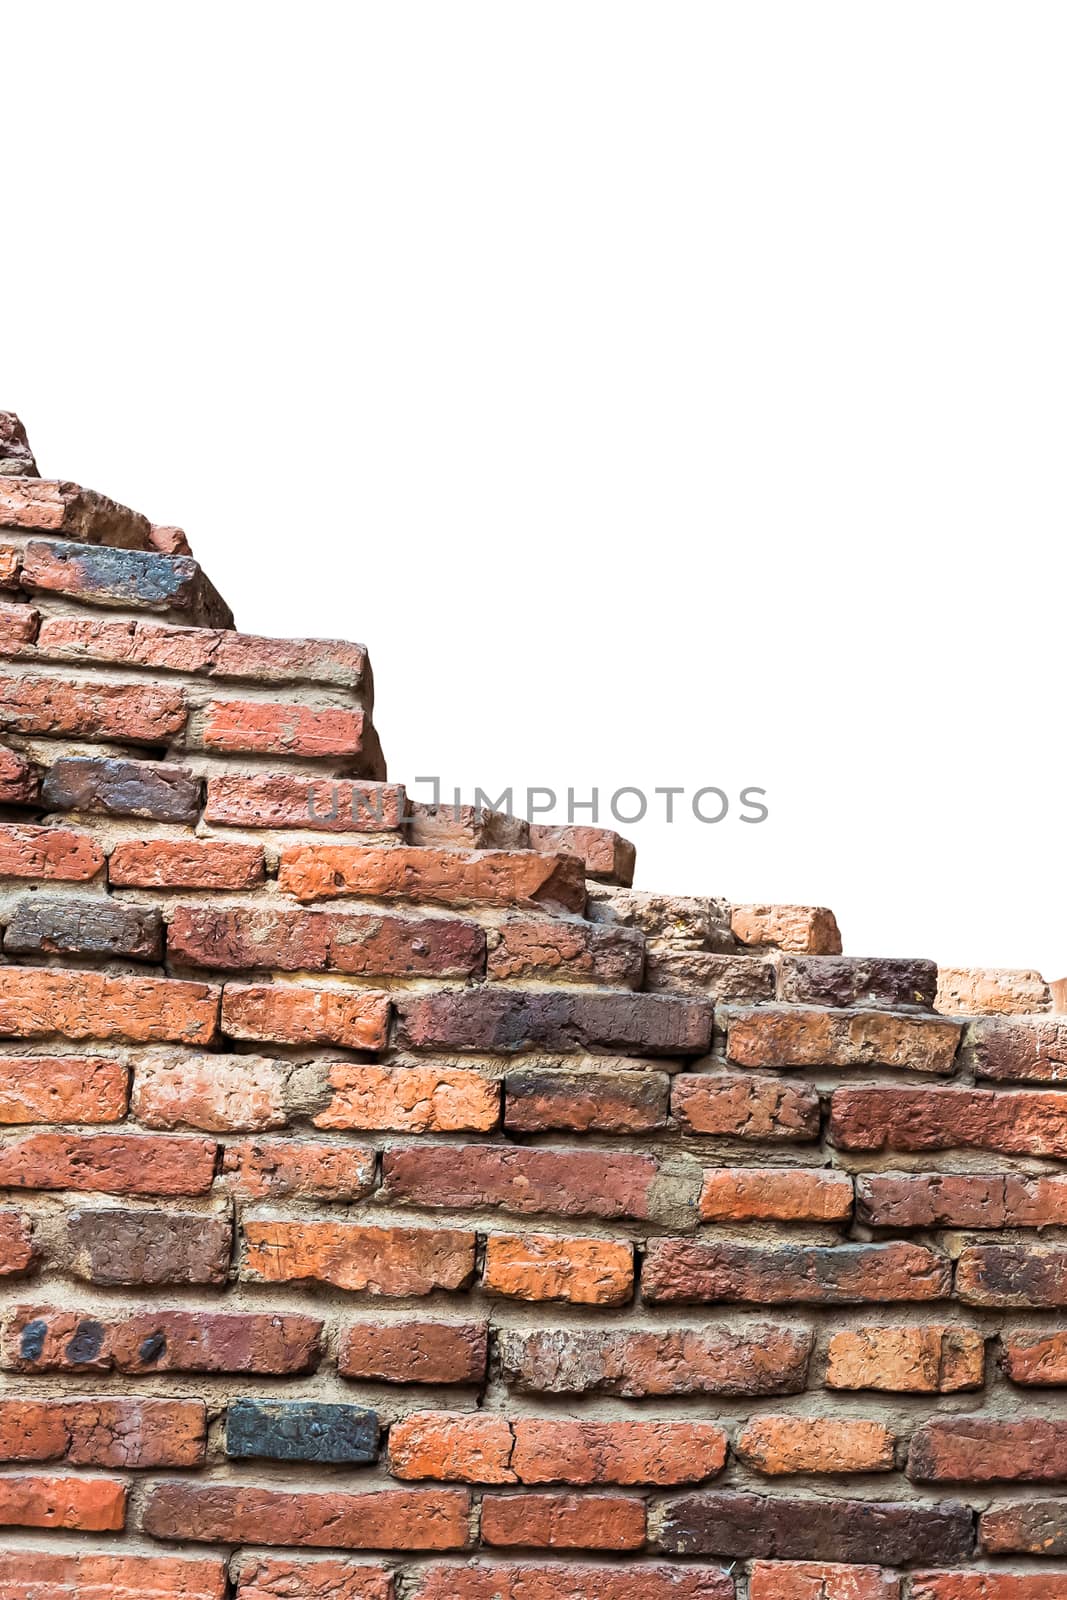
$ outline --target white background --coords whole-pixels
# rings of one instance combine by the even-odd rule
[[[0,219],[0,403],[23,413],[44,473],[76,478],[188,530],[195,550],[249,631],[348,635],[370,645],[390,775],[489,787],[764,786],[772,814],[764,825],[647,822],[634,829],[642,887],[831,904],[852,951],[1067,969],[1062,898],[1065,452],[1065,13],[1058,3],[641,3],[613,0],[364,3],[6,4],[2,6],[4,174]]]

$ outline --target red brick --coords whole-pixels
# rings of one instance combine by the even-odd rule
[[[391,1474],[402,1479],[437,1479],[489,1484],[649,1484],[661,1486],[699,1482],[720,1472],[726,1459],[726,1433],[717,1425],[701,1421],[585,1421],[510,1418],[482,1411],[470,1413],[420,1412],[393,1423],[389,1436],[389,1461]]]
[[[632,885],[636,860],[635,846],[612,830],[589,826],[531,824],[529,832],[530,847],[541,852],[562,851],[576,855],[582,860],[586,875],[595,880],[627,887]]]
[[[204,749],[234,754],[257,753],[312,759],[355,759],[364,752],[366,716],[362,710],[332,707],[318,708],[291,701],[273,702],[239,701],[211,701],[204,711],[199,740]]]
[[[150,525],[147,518],[97,492],[66,481],[39,478],[35,476],[19,477],[1,476],[0,481],[0,526],[53,534],[61,533],[90,545],[96,544],[142,550],[148,548]]]
[[[485,972],[486,933],[475,924],[455,919],[366,914],[329,914],[262,907],[203,905],[182,905],[174,908],[168,933],[168,953],[175,964],[223,970],[335,971],[352,975],[383,977],[435,976],[464,978]]]
[[[809,1562],[757,1562],[753,1563],[749,1585],[749,1600],[900,1600],[900,1578],[876,1566]]]
[[[506,1074],[504,1126],[511,1132],[527,1133],[563,1130],[585,1133],[592,1132],[635,1134],[653,1131],[666,1125],[670,1081],[664,1073],[648,1071],[627,1071],[571,1073],[557,1069],[532,1067]]]
[[[634,1277],[633,1250],[629,1243],[600,1239],[579,1239],[540,1234],[510,1235],[490,1235],[486,1245],[484,1285],[489,1294],[528,1301],[566,1301],[577,1304],[620,1305],[632,1299]]]
[[[1013,1244],[967,1246],[961,1253],[957,1266],[956,1291],[958,1298],[965,1304],[995,1307],[1054,1307],[1067,1305],[1067,1248],[1035,1248]]]
[[[321,1353],[322,1321],[295,1314],[169,1310],[121,1311],[96,1315],[49,1307],[23,1306],[16,1307],[5,1338],[4,1365],[26,1372],[118,1372],[128,1374],[161,1372],[284,1375],[310,1372],[317,1367]]]
[[[432,1550],[462,1549],[467,1543],[470,1497],[466,1489],[425,1490],[391,1489],[362,1492],[343,1491],[313,1492],[230,1484],[177,1481],[159,1483],[150,1490],[144,1510],[144,1529],[159,1539],[353,1549]]]
[[[951,1265],[949,1259],[918,1245],[899,1241],[884,1245],[842,1244],[826,1247],[735,1243],[713,1244],[677,1239],[652,1239],[647,1247],[641,1290],[650,1302],[701,1303],[713,1301],[765,1303],[856,1304],[902,1301],[921,1301],[947,1297],[951,1288]]]
[[[101,871],[105,860],[104,853],[91,835],[60,827],[0,825],[0,877],[43,879],[66,881],[89,881]]]
[[[1005,1374],[1012,1382],[1024,1386],[1067,1386],[1067,1332],[1044,1329],[1021,1330],[1013,1329],[1001,1333],[1002,1361]]]
[[[457,1290],[466,1287],[474,1271],[475,1234],[451,1229],[370,1227],[354,1223],[249,1221],[244,1224],[246,1256],[241,1276],[248,1281],[332,1284],[340,1288],[394,1297],[427,1295],[436,1289]]]
[[[142,684],[72,683],[57,677],[0,677],[0,728],[23,735],[38,735],[164,746],[184,728],[186,716],[185,699],[180,691]]]
[[[913,1433],[907,1464],[908,1477],[917,1482],[1053,1482],[1067,1477],[1067,1423],[1036,1416],[1009,1421],[970,1415],[965,1417],[941,1417],[925,1422]]]
[[[984,1340],[980,1332],[954,1325],[917,1325],[898,1327],[867,1327],[837,1331],[830,1339],[825,1383],[828,1388],[847,1390],[869,1389],[893,1393],[948,1393],[980,1388],[984,1380]]]
[[[232,1224],[229,1215],[111,1208],[68,1212],[66,1220],[68,1271],[77,1278],[105,1286],[134,1286],[164,1284],[220,1285],[227,1281],[232,1245]]]
[[[992,1505],[981,1514],[979,1521],[979,1540],[981,1550],[986,1554],[1023,1554],[1044,1557],[1063,1557],[1067,1552],[1067,1502],[1062,1498],[1044,1498],[1032,1501],[1014,1501]]]
[[[227,984],[223,994],[222,1031],[233,1039],[287,1043],[299,1045],[332,1044],[352,1049],[373,1050],[385,1048],[391,1002],[386,994],[368,990],[315,988],[296,984],[239,985]]]
[[[569,983],[589,982],[608,987],[640,988],[644,969],[644,940],[639,931],[610,925],[601,925],[558,919],[537,921],[512,919],[502,923],[491,933],[488,966],[489,977],[496,980],[557,980]]]
[[[328,1105],[314,1117],[315,1126],[324,1129],[407,1132],[405,1133],[487,1131],[499,1121],[499,1087],[496,1082],[471,1070],[427,1063],[388,1068],[377,1065],[343,1061],[329,1064],[329,1084],[332,1094]]]
[[[266,1057],[231,1054],[188,1055],[177,1051],[158,1050],[139,1057],[135,1067],[131,1110],[146,1127],[168,1130],[184,1127],[210,1132],[259,1132],[284,1126],[287,1122],[286,1095],[289,1070],[285,1063]]]
[[[14,1210],[0,1210],[0,1277],[14,1276],[26,1273],[36,1264],[37,1256],[30,1219]]]
[[[712,1008],[705,1002],[663,995],[593,992],[494,990],[483,988],[404,997],[399,1000],[402,1040],[415,1049],[513,1052],[542,1049],[560,1053],[588,1050],[652,1056],[701,1055],[710,1047]]]
[[[327,778],[314,778],[291,774],[234,773],[208,777],[205,820],[215,825],[265,829],[301,829],[319,832],[375,832],[396,831],[403,823],[405,792],[400,785]]]
[[[628,1496],[601,1494],[578,1495],[559,1493],[538,1495],[513,1494],[487,1494],[482,1501],[481,1541],[488,1546],[593,1550],[639,1550],[645,1542],[645,1502]]]
[[[36,637],[40,621],[40,612],[32,606],[20,604],[2,604],[0,608],[0,655],[13,656],[28,653],[24,647],[32,644]]]
[[[917,1089],[883,1086],[839,1089],[832,1096],[829,1136],[836,1148],[865,1151],[887,1149],[909,1151],[971,1148],[1013,1154],[1067,1156],[1067,1094],[1054,1091],[1026,1091],[1005,1092],[944,1087]]]
[[[257,887],[265,878],[264,853],[258,846],[208,839],[155,839],[120,842],[112,851],[109,863],[109,881],[119,887],[238,890]]]
[[[37,803],[41,782],[39,773],[29,760],[17,752],[6,747],[0,747],[0,802],[10,805],[33,805]]]
[[[813,1336],[809,1331],[760,1323],[739,1327],[725,1324],[694,1329],[543,1328],[529,1331],[506,1328],[497,1332],[496,1343],[502,1377],[510,1387],[535,1393],[562,1394],[604,1393],[628,1398],[698,1394],[749,1396],[794,1393],[804,1389]]]
[[[916,1572],[912,1577],[910,1591],[912,1600],[1067,1600],[1067,1573],[1045,1572],[1014,1573],[1002,1572],[961,1572],[953,1570],[942,1572]]]
[[[33,1528],[78,1530],[84,1532],[115,1532],[124,1528],[128,1485],[118,1480],[101,1478],[26,1476],[1,1476],[0,1481],[0,1526]]]
[[[22,564],[22,552],[20,548],[9,543],[1,543],[0,548],[0,589],[11,590],[20,588]]]
[[[335,1560],[301,1561],[282,1558],[253,1558],[243,1564],[235,1600],[393,1600],[393,1576],[386,1568]]]
[[[488,1326],[485,1322],[465,1323],[409,1321],[385,1323],[379,1320],[350,1324],[343,1333],[338,1354],[338,1369],[344,1377],[400,1384],[481,1384],[486,1374]]]
[[[203,1401],[132,1398],[110,1399],[0,1400],[0,1462],[66,1462],[72,1465],[132,1469],[196,1467],[204,1463],[208,1415]]]
[[[299,1199],[347,1203],[360,1199],[373,1188],[376,1160],[374,1149],[367,1147],[279,1139],[275,1140],[246,1140],[225,1146],[223,1169],[226,1186],[237,1198],[250,1200]]]
[[[700,1200],[700,1215],[704,1221],[737,1221],[828,1222],[843,1221],[851,1216],[853,1195],[852,1180],[847,1174],[825,1170],[806,1171],[794,1168],[714,1168],[705,1173]]]
[[[278,885],[301,901],[313,901],[345,895],[435,903],[453,906],[480,905],[583,911],[586,895],[581,863],[575,857],[506,851],[463,851],[401,846],[385,847],[314,844],[282,851]]]
[[[812,1141],[818,1137],[821,1120],[818,1093],[807,1084],[795,1084],[789,1080],[744,1074],[710,1073],[706,1074],[680,1074],[672,1079],[671,1100],[672,1112],[685,1132],[756,1141]]]
[[[122,1061],[97,1056],[0,1056],[0,1124],[55,1123],[105,1124],[120,1121],[126,1113],[128,1070]]]
[[[104,1133],[84,1135],[53,1132],[25,1134],[0,1146],[0,1187],[159,1196],[197,1195],[209,1192],[214,1178],[215,1144],[209,1140]]]
[[[860,1220],[874,1226],[898,1229],[940,1227],[988,1229],[1010,1227],[1067,1226],[1067,1177],[1059,1175],[1045,1177],[1016,1174],[911,1173],[907,1174],[873,1174],[857,1176],[857,1214]]]
[[[96,972],[7,967],[0,970],[0,1035],[16,1038],[45,1038],[57,1035],[72,1039],[119,1039],[137,1043],[173,1041],[189,1044],[210,1044],[215,1036],[219,991],[211,985],[145,977],[109,977]]]
[[[950,1073],[953,1069],[962,1024],[938,1016],[902,1015],[885,1011],[830,1011],[810,1007],[760,1007],[732,1010],[727,1017],[727,1059],[736,1065],[748,1067],[798,1068],[878,1066],[901,1068],[927,1073]]]
[[[734,905],[731,909],[731,930],[735,938],[743,945],[774,948],[790,952],[833,955],[841,953],[841,937],[832,911],[822,907],[782,906],[764,904]]]
[[[622,1564],[615,1566],[554,1563],[542,1566],[473,1563],[462,1567],[449,1564],[432,1565],[421,1577],[410,1600],[733,1600],[734,1580],[719,1568]]]
[[[766,1475],[815,1474],[841,1474],[891,1471],[894,1465],[895,1437],[880,1421],[849,1418],[763,1415],[748,1422],[741,1431],[736,1444],[737,1455],[745,1464]]]
[[[38,1551],[10,1550],[0,1553],[0,1592],[9,1600],[224,1600],[226,1589],[226,1568],[221,1558],[189,1559],[174,1557],[112,1554],[105,1552],[79,1554]]]

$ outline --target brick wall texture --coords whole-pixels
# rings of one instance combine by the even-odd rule
[[[0,1600],[1067,1600],[1067,1018],[1040,974],[940,969],[929,960],[845,957],[829,910],[662,897],[632,890],[633,850],[614,834],[414,805],[385,774],[365,649],[342,641],[269,639],[241,633],[180,533],[66,481],[39,478],[21,426],[3,415],[0,439]]]

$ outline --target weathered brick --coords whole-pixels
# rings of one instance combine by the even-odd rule
[[[1030,1014],[1051,1009],[1051,997],[1048,985],[1040,973],[1031,969],[955,968],[940,968],[938,974],[936,1005],[939,1012],[956,1016],[969,1016]]]
[[[0,412],[0,473],[9,478],[38,480],[37,487],[41,488],[38,470],[24,425],[15,412]]]
[[[689,1394],[753,1396],[794,1393],[804,1388],[812,1340],[810,1331],[763,1324],[740,1327],[722,1325],[690,1330],[659,1328],[648,1330],[568,1328],[524,1331],[505,1328],[496,1337],[504,1382],[520,1390],[554,1394],[604,1393],[629,1398]]]
[[[248,1281],[322,1283],[345,1289],[392,1297],[426,1295],[437,1289],[458,1290],[468,1285],[474,1270],[475,1234],[451,1229],[373,1227],[341,1222],[295,1222],[250,1220],[244,1223],[245,1260],[241,1276]]]
[[[1067,1600],[1067,1573],[1048,1573],[968,1572],[946,1571],[914,1574],[910,1589],[912,1600]]]
[[[393,1575],[384,1567],[350,1563],[346,1560],[293,1560],[286,1558],[253,1558],[243,1563],[235,1600],[394,1600]]]
[[[748,954],[734,955],[701,950],[662,950],[650,947],[646,955],[645,988],[652,992],[673,992],[705,995],[718,1004],[746,1004],[772,999],[776,991],[775,969],[771,962]]]
[[[935,962],[926,960],[883,958],[863,958],[828,955],[782,955],[777,960],[777,998],[787,1004],[824,1006],[835,1008],[864,1007],[920,1007],[927,1010],[932,1008],[937,990],[938,970]]]
[[[966,1304],[993,1307],[1054,1307],[1067,1305],[1067,1249],[1029,1247],[1015,1244],[992,1244],[965,1247],[959,1258],[956,1280],[956,1294]]]
[[[825,1383],[828,1388],[847,1390],[871,1389],[893,1393],[948,1393],[980,1388],[984,1380],[984,1339],[979,1332],[955,1325],[917,1325],[897,1327],[865,1327],[838,1331],[830,1338]]]
[[[416,846],[514,850],[529,850],[531,829],[527,821],[484,805],[472,806],[448,802],[436,805],[413,801],[408,797],[405,806],[404,826],[407,842]]]
[[[106,1133],[84,1135],[48,1131],[22,1135],[0,1145],[0,1187],[109,1193],[127,1195],[184,1196],[209,1192],[214,1178],[215,1146],[211,1141],[192,1138],[167,1138],[136,1134]]]
[[[1067,1477],[1067,1423],[1034,1416],[1011,1420],[970,1415],[966,1417],[937,1417],[922,1424],[912,1436],[907,1465],[907,1476],[917,1482],[984,1482],[1003,1481],[1027,1482],[1056,1481]]]
[[[853,1199],[852,1180],[847,1174],[826,1170],[807,1171],[795,1168],[714,1168],[705,1173],[699,1204],[701,1218],[706,1221],[736,1221],[831,1222],[845,1220],[851,1216]]]
[[[1006,1376],[1013,1382],[1023,1386],[1067,1386],[1067,1332],[1044,1329],[1012,1329],[1001,1332],[1002,1365]]]
[[[375,832],[396,831],[403,823],[405,792],[399,785],[287,774],[233,773],[208,777],[205,820],[215,825],[265,829],[304,829],[319,832]]]
[[[141,684],[73,683],[58,677],[32,676],[0,676],[0,729],[26,736],[34,735],[164,746],[185,727],[186,711],[184,696],[179,690]]]
[[[127,1106],[127,1068],[121,1060],[100,1057],[27,1055],[23,1056],[0,1056],[0,1124],[61,1123],[105,1124],[122,1120]]]
[[[345,1377],[401,1384],[481,1384],[486,1374],[488,1333],[487,1324],[418,1321],[384,1322],[377,1320],[350,1324],[343,1333],[337,1359],[339,1372]]]
[[[469,1491],[453,1489],[302,1492],[289,1489],[177,1480],[154,1485],[144,1508],[143,1528],[153,1537],[172,1540],[354,1549],[431,1550],[463,1549],[468,1542]]]
[[[227,1278],[231,1249],[231,1223],[228,1216],[142,1210],[115,1209],[73,1211],[67,1218],[69,1269],[75,1277],[101,1285],[222,1284]]]
[[[556,1150],[485,1144],[461,1145],[393,1147],[383,1154],[383,1202],[462,1210],[496,1208],[519,1214],[593,1215],[609,1219],[620,1217],[664,1220],[677,1214],[694,1218],[699,1172],[694,1168],[688,1188],[679,1174],[676,1182],[654,1157],[639,1151]]]
[[[1067,1177],[1059,1175],[1045,1177],[1009,1173],[977,1174],[946,1173],[896,1174],[863,1174],[856,1179],[857,1213],[860,1220],[874,1226],[898,1229],[940,1227],[989,1229],[1009,1227],[1061,1226],[1067,1224]]]
[[[733,1560],[752,1557],[845,1562],[875,1562],[890,1565],[966,1560],[972,1554],[974,1538],[970,1508],[949,1500],[930,1505],[913,1502],[883,1502],[806,1497],[772,1498],[748,1493],[704,1492],[674,1498],[662,1508],[658,1532],[652,1542],[662,1550],[685,1555],[722,1555]]]
[[[807,1007],[764,1007],[731,1010],[727,1017],[727,1060],[739,1066],[786,1068],[884,1066],[928,1073],[951,1073],[962,1028],[960,1023],[941,1017],[876,1011],[830,1011]]]
[[[0,877],[39,879],[63,881],[88,881],[97,876],[105,864],[104,852],[90,834],[60,827],[25,826],[12,824],[0,826]]]
[[[483,1544],[500,1547],[554,1548],[580,1550],[639,1550],[645,1542],[645,1502],[629,1496],[602,1494],[576,1495],[564,1493],[533,1495],[521,1494],[487,1494],[482,1501],[481,1534]]]
[[[429,1063],[389,1067],[343,1061],[329,1064],[330,1103],[313,1120],[322,1129],[405,1132],[409,1133],[487,1131],[499,1122],[499,1084],[471,1070]]]
[[[855,1304],[940,1299],[951,1291],[951,1265],[947,1257],[918,1245],[897,1241],[885,1245],[841,1244],[828,1247],[729,1243],[715,1244],[679,1239],[653,1239],[648,1244],[642,1281],[643,1297],[652,1302],[700,1303],[714,1301],[765,1303]]]
[[[531,824],[529,831],[530,846],[541,852],[563,851],[578,856],[583,862],[586,875],[596,880],[625,887],[632,885],[636,861],[636,847],[613,830],[590,826]]]
[[[46,1476],[0,1476],[0,1526],[76,1530],[84,1532],[118,1532],[125,1524],[127,1483],[113,1479]]]
[[[587,982],[609,987],[640,988],[644,969],[644,938],[636,929],[557,919],[536,920],[511,919],[500,924],[491,935],[487,970],[492,980],[553,979],[570,983]]]
[[[295,847],[282,852],[279,886],[302,902],[348,895],[444,904],[452,906],[480,905],[552,909],[581,913],[587,896],[581,863],[574,856],[501,851],[463,851],[402,846],[386,847],[316,844]]]
[[[234,754],[262,754],[309,759],[358,760],[365,752],[365,735],[369,720],[361,708],[315,707],[296,701],[276,702],[229,700],[209,702],[203,713],[195,719],[190,741],[209,751]]]
[[[0,608],[0,655],[16,656],[28,653],[26,647],[32,645],[36,638],[40,622],[40,613],[36,608],[23,604],[2,604]]]
[[[730,927],[735,938],[745,946],[769,947],[795,953],[819,955],[836,955],[841,953],[841,937],[833,912],[822,907],[783,906],[764,904],[732,905],[730,915]]]
[[[638,928],[645,934],[650,950],[732,952],[736,951],[737,943],[729,929],[729,908],[726,902],[708,897],[679,897],[589,883],[589,914],[594,920]]]
[[[174,823],[194,823],[200,815],[201,782],[186,768],[173,764],[94,756],[63,756],[54,761],[45,775],[41,787],[42,800],[49,809],[141,818]]]
[[[9,805],[33,805],[37,803],[41,785],[40,772],[24,755],[6,747],[0,747],[0,802]]]
[[[391,1474],[402,1479],[440,1479],[475,1483],[540,1485],[561,1482],[569,1484],[669,1485],[700,1482],[722,1471],[726,1456],[726,1433],[715,1424],[701,1421],[579,1421],[563,1419],[510,1418],[482,1411],[474,1413],[421,1412],[394,1422],[389,1435],[389,1459]]]
[[[192,555],[185,531],[175,526],[152,524],[149,539],[152,548],[165,554],[177,554]]]
[[[0,1210],[0,1277],[17,1276],[29,1271],[37,1264],[37,1253],[30,1219],[15,1210]]]
[[[284,1126],[287,1122],[286,1093],[288,1074],[285,1063],[266,1057],[231,1054],[190,1055],[171,1050],[153,1050],[136,1061],[132,1099],[133,1114],[147,1127],[168,1130],[184,1127],[211,1132],[258,1132]]]
[[[633,1134],[653,1131],[666,1125],[670,1082],[666,1074],[646,1071],[583,1072],[575,1073],[533,1067],[507,1073],[504,1082],[504,1124],[510,1133],[531,1133],[557,1130]]]
[[[226,1412],[225,1448],[228,1458],[252,1458],[337,1464],[372,1463],[378,1456],[379,1421],[376,1412],[357,1406],[297,1401],[271,1401],[247,1398],[231,1401]]]
[[[719,1569],[648,1564],[614,1566],[554,1563],[542,1566],[471,1563],[460,1568],[453,1565],[432,1565],[421,1577],[411,1600],[734,1600],[733,1579]]]
[[[249,906],[207,905],[180,905],[173,910],[168,931],[168,953],[178,965],[227,970],[338,971],[346,974],[382,977],[432,976],[465,977],[481,974],[485,968],[486,935],[478,925],[455,919],[366,914],[343,915]]]
[[[88,545],[104,545],[132,550],[145,550],[148,546],[150,525],[147,518],[95,491],[68,481],[38,478],[35,473],[29,476],[0,476],[0,525],[25,531],[68,535]]]
[[[299,1045],[332,1044],[352,1049],[376,1050],[385,1047],[391,1003],[387,994],[367,990],[316,988],[297,984],[225,985],[222,1008],[222,1031],[233,1039],[289,1043]]]
[[[709,1049],[713,1011],[709,1003],[667,996],[620,993],[589,993],[474,989],[400,998],[398,1004],[404,1040],[413,1048],[514,1052],[539,1048],[554,1051],[602,1050],[645,1055],[702,1055]]]
[[[749,1600],[900,1600],[900,1578],[881,1568],[869,1565],[808,1562],[759,1562],[753,1564],[749,1585]]]
[[[5,1337],[4,1364],[24,1372],[117,1372],[131,1374],[162,1372],[282,1375],[305,1373],[316,1369],[321,1355],[322,1321],[294,1314],[170,1310],[116,1311],[99,1317],[51,1307],[17,1306]]]
[[[141,977],[109,977],[97,972],[8,967],[0,969],[0,1036],[19,1038],[45,1038],[58,1035],[71,1039],[117,1039],[137,1043],[176,1041],[188,1044],[209,1044],[215,1037],[219,990],[207,984]]]
[[[4,952],[20,954],[70,954],[101,959],[122,958],[152,962],[161,962],[163,950],[162,917],[157,909],[97,896],[71,897],[37,893],[20,901],[14,908],[4,934]]]
[[[1060,1016],[1031,1018],[1015,1017],[999,1019],[990,1018],[971,1024],[966,1031],[963,1059],[978,1078],[1010,1082],[1067,1083],[1067,1018]]]
[[[979,1537],[982,1550],[988,1554],[1022,1554],[1047,1557],[1067,1555],[1067,1501],[1060,1499],[1044,1499],[1036,1502],[1015,1502],[992,1506],[983,1512],[979,1521]]]
[[[275,1140],[248,1140],[226,1145],[222,1169],[226,1186],[237,1198],[251,1200],[299,1199],[349,1203],[364,1197],[373,1187],[377,1160],[373,1148],[313,1141]]]
[[[72,1465],[130,1469],[195,1467],[204,1463],[208,1414],[202,1401],[186,1400],[116,1398],[86,1399],[72,1397],[58,1400],[0,1399],[0,1462],[66,1462]]]
[[[710,1073],[706,1074],[679,1074],[672,1079],[671,1110],[685,1132],[757,1141],[811,1141],[819,1138],[820,1110],[818,1093],[809,1085],[778,1078],[746,1074]]]
[[[215,1558],[194,1559],[95,1552],[82,1554],[10,1549],[0,1553],[0,1591],[11,1600],[224,1600],[227,1584],[225,1562]]]
[[[832,1095],[829,1138],[837,1148],[868,1151],[886,1149],[908,1151],[970,1148],[1013,1154],[1067,1156],[1067,1092],[1021,1090],[1009,1092],[944,1087],[916,1089],[893,1086],[839,1089]]]
[[[632,1298],[634,1277],[633,1248],[626,1242],[598,1239],[581,1239],[535,1234],[516,1235],[498,1234],[489,1236],[486,1247],[484,1278],[485,1289],[492,1295],[529,1301],[568,1301],[575,1304],[620,1305]]]
[[[239,890],[257,887],[265,878],[264,855],[259,846],[209,839],[158,839],[120,842],[112,851],[109,862],[109,881],[117,887]]]
[[[21,586],[30,593],[56,594],[90,605],[121,607],[163,613],[176,613],[196,625],[232,627],[232,614],[194,559],[184,556],[170,556],[144,550],[127,550],[70,542],[29,541],[23,553]]]
[[[17,590],[20,586],[22,563],[22,549],[8,542],[0,542],[0,589],[9,590]]]
[[[767,1475],[814,1474],[841,1474],[891,1471],[894,1465],[895,1437],[883,1423],[870,1419],[763,1415],[749,1421],[742,1429],[736,1444],[737,1456],[747,1465]]]

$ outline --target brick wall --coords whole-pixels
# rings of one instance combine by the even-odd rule
[[[0,416],[0,1186],[0,1600],[730,1600],[1063,1600],[1067,1595],[1067,1091],[1067,1022],[1039,973],[970,973],[920,960],[846,958],[828,910],[664,898],[630,889],[634,852],[614,835],[413,807],[385,773],[362,646],[242,635],[182,536],[76,485],[40,478],[17,420]]]

